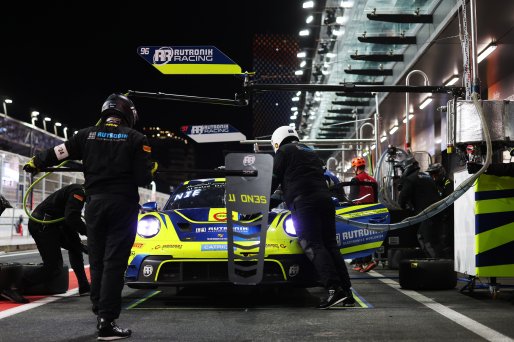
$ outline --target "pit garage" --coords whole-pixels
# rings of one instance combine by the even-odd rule
[[[137,128],[146,135],[160,165],[152,185],[139,189],[140,205],[137,234],[125,270],[120,325],[132,328],[132,341],[303,340],[431,340],[513,341],[514,259],[512,141],[514,126],[512,49],[514,4],[498,0],[487,1],[324,0],[294,2],[300,36],[293,39],[261,32],[253,37],[252,64],[240,67],[225,43],[207,44],[144,41],[132,49],[130,65],[143,65],[160,86],[160,79],[182,80],[181,86],[158,89],[148,82],[120,82],[124,93],[141,109],[173,110],[174,105],[208,108],[213,111],[250,113],[243,123],[223,113],[216,119],[178,120],[163,130],[165,119],[150,115],[153,124]],[[26,227],[33,209],[50,194],[68,184],[85,181],[80,162],[49,169],[34,178],[22,168],[36,152],[65,142],[71,133],[34,110],[28,123],[17,111],[15,98],[4,97],[0,125],[0,188],[2,212],[0,218],[0,324],[2,341],[89,341],[97,338],[89,296],[80,296],[76,276],[67,264],[59,275],[33,289],[18,292],[15,284],[20,275],[43,261]],[[283,203],[270,208],[273,159],[271,133],[279,126],[290,126],[298,135],[299,141],[315,151],[338,183],[332,186],[337,243],[350,275],[355,306],[335,305],[324,311],[315,309],[325,294],[318,274],[300,245],[290,210]],[[439,198],[421,208],[415,208],[414,201],[429,194],[414,190],[412,200],[404,201],[406,171],[411,164],[419,168],[420,176],[434,182],[433,171],[441,172],[452,191],[439,191]],[[419,228],[442,217],[451,223],[451,237],[436,225],[427,227],[440,233],[446,244],[445,254],[432,255],[418,237]],[[354,159],[364,160],[366,172],[377,180],[367,199],[350,197],[356,188],[367,189],[371,185],[355,181]],[[202,83],[201,75],[216,79],[216,86],[202,93],[186,85]],[[233,78],[224,85],[236,96],[218,96],[227,75]],[[358,260],[368,257],[373,266],[364,269]],[[84,254],[86,274],[91,279],[88,256]]]

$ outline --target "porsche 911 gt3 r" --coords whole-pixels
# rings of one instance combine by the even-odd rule
[[[153,288],[166,285],[179,286],[196,284],[229,283],[227,252],[227,211],[225,207],[225,178],[191,180],[185,182],[172,193],[163,210],[157,210],[155,203],[148,203],[143,206],[143,213],[139,215],[137,236],[132,248],[126,275],[126,283],[132,288]],[[291,214],[286,209],[275,209],[269,212],[262,284],[291,284],[308,287],[318,285],[316,272],[298,243]],[[383,244],[386,233],[353,227],[337,221],[336,230],[336,237],[344,258],[349,259],[368,255]],[[389,223],[389,214],[387,209],[380,203],[360,205],[341,203],[336,209],[336,215],[363,222]],[[239,221],[251,223],[233,227],[234,231],[248,234],[257,233],[261,226],[251,226],[252,217],[238,217]],[[236,261],[243,265],[245,261]]]

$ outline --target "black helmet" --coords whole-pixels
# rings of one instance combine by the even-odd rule
[[[103,119],[110,115],[115,114],[121,117],[125,121],[128,126],[132,128],[138,120],[138,115],[134,105],[132,101],[126,96],[122,94],[118,93],[114,93],[109,96],[105,101],[102,106],[101,114]]]
[[[406,172],[404,171],[411,166],[418,167],[418,163],[414,157],[410,156],[409,156],[400,162],[399,163],[399,167],[401,168],[402,172]]]
[[[427,172],[430,174],[435,174],[443,176],[446,174],[445,170],[441,163],[436,163],[432,164],[428,167]]]

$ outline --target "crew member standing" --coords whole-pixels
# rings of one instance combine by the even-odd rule
[[[399,203],[402,208],[411,211],[416,215],[440,199],[435,183],[429,175],[420,172],[419,164],[411,155],[401,162],[400,166],[403,172],[399,182],[399,187],[400,191],[399,198]],[[443,257],[442,231],[441,216],[437,215],[426,219],[419,224],[417,235],[420,246],[427,256],[433,258],[439,258]]]
[[[350,186],[350,194],[349,198],[356,204],[367,204],[376,202],[376,195],[375,191],[377,184],[376,180],[366,172],[366,163],[364,158],[360,157],[352,158],[351,165],[356,175],[350,181],[358,184]],[[373,258],[372,254],[368,255],[368,256],[357,258],[352,261],[354,264],[353,270],[361,272],[368,272],[377,266],[378,264]],[[369,186],[365,185],[367,183],[371,184]]]
[[[115,321],[119,316],[121,309],[121,294],[124,284],[124,275],[131,247],[135,239],[139,206],[138,186],[146,186],[152,181],[152,172],[156,170],[157,164],[152,164],[150,157],[151,149],[145,136],[132,128],[138,119],[137,112],[132,101],[122,94],[112,94],[104,101],[101,111],[101,122],[95,126],[80,130],[66,142],[38,154],[24,166],[24,170],[34,173],[44,167],[58,164],[66,160],[82,160],[84,169],[86,201],[85,217],[87,226],[91,282],[91,299],[93,306],[93,312],[97,314],[98,322],[97,327],[99,340],[111,340],[129,337],[132,330],[119,328]]]
[[[82,184],[70,184],[53,193],[37,206],[32,213],[33,218],[43,221],[47,221],[64,218],[63,221],[47,224],[29,220],[28,229],[35,241],[43,262],[43,266],[25,275],[23,279],[23,286],[32,286],[47,281],[62,272],[63,260],[61,248],[68,250],[69,261],[78,281],[80,295],[84,295],[90,292],[90,286],[84,270],[84,259],[82,254],[85,250],[79,235],[87,235],[86,226],[81,217],[85,199],[84,190]]]
[[[351,182],[356,183],[361,183],[357,185],[352,185],[350,191],[350,200],[357,204],[364,204],[377,202],[375,201],[376,196],[375,191],[373,185],[377,185],[376,180],[372,177],[365,171],[366,165],[364,158],[360,157],[352,158],[351,165],[355,173],[355,177],[351,178]],[[368,187],[360,182],[366,182],[371,184]]]
[[[453,204],[441,212],[442,227],[443,255],[447,258],[454,258],[454,208]],[[440,199],[448,197],[454,190],[453,180],[447,177],[446,171],[441,163],[435,163],[430,165],[427,171],[436,184],[440,198]]]
[[[339,303],[348,306],[353,306],[355,302],[351,289],[351,284],[346,266],[336,241],[335,218],[335,207],[324,177],[324,164],[312,149],[300,143],[298,134],[294,129],[288,126],[283,126],[276,129],[272,135],[271,142],[275,153],[273,171],[272,192],[281,185],[287,207],[291,210],[299,243],[305,253],[316,269],[322,283],[328,292],[328,297],[318,305],[318,309],[327,309]]]

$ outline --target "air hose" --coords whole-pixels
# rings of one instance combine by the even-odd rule
[[[439,213],[451,205],[471,187],[483,172],[484,173],[492,162],[492,144],[489,129],[481,106],[478,100],[478,95],[474,92],[471,97],[476,108],[479,114],[480,119],[485,138],[487,151],[485,162],[480,170],[469,178],[456,188],[454,192],[441,200],[431,205],[416,215],[405,219],[399,223],[389,224],[379,224],[365,223],[344,218],[340,216],[336,216],[337,221],[345,223],[359,228],[363,228],[376,231],[386,231],[398,229],[410,226],[416,224],[432,217]]]
[[[41,220],[36,218],[32,216],[30,212],[28,211],[26,203],[29,196],[28,196],[32,191],[33,188],[41,181],[53,172],[48,172],[43,175],[43,176],[39,178],[31,184],[25,193],[23,200],[23,208],[29,219],[38,223],[43,224],[52,224],[64,221],[65,218],[63,217],[51,220]],[[68,161],[67,160],[62,163],[57,166],[57,167],[61,167],[65,165]]]

